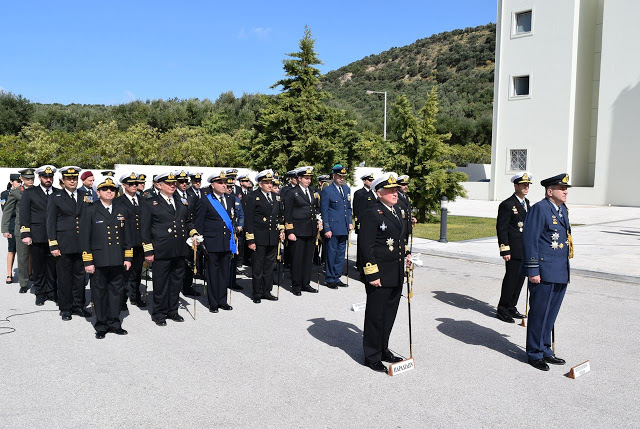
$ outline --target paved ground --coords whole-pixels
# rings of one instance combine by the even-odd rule
[[[208,427],[455,427],[518,427],[609,428],[638,427],[640,412],[634,404],[639,380],[637,370],[640,288],[633,284],[573,275],[557,324],[557,354],[569,361],[566,367],[554,367],[546,374],[525,364],[525,328],[498,321],[494,316],[503,270],[502,265],[427,255],[424,266],[416,270],[415,296],[412,302],[414,350],[416,370],[392,378],[361,366],[363,313],[350,311],[351,304],[365,300],[364,286],[353,279],[348,289],[330,290],[323,287],[319,294],[296,297],[283,288],[280,301],[255,304],[243,293],[233,293],[233,311],[210,314],[198,303],[197,318],[159,328],[151,322],[149,312],[133,308],[123,321],[129,336],[107,335],[106,340],[94,340],[91,322],[74,316],[71,322],[62,322],[53,303],[35,308],[33,295],[17,294],[18,284],[0,286],[0,359],[0,427],[88,428],[155,427],[203,428]],[[402,300],[390,347],[400,354],[408,354],[407,304]],[[590,359],[593,371],[574,381],[564,376],[570,366]],[[193,312],[193,302],[189,299],[181,313]],[[6,245],[1,243],[0,261],[4,261]],[[519,309],[524,310],[524,292]]]

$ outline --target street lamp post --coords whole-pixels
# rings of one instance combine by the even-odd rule
[[[386,142],[386,133],[387,113],[387,92],[385,91],[377,91],[367,90],[366,93],[369,94],[383,94],[384,96],[384,117],[383,134],[383,138]]]

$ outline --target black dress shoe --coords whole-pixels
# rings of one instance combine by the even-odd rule
[[[337,286],[342,287],[347,287],[349,286],[340,280],[339,279],[336,283]]]
[[[265,299],[271,301],[278,301],[278,297],[277,297],[270,293],[269,293],[262,295],[262,299]]]
[[[176,315],[168,316],[168,318],[176,322],[183,322],[184,320],[184,318],[178,314],[174,314]]]
[[[529,359],[528,362],[530,365],[539,370],[545,371],[549,371],[549,367],[545,361],[544,359],[535,360]]]
[[[498,312],[497,310],[496,317],[499,319],[507,323],[515,323],[515,320],[507,313],[503,312],[499,310]]]
[[[523,319],[526,317],[517,310],[518,309],[512,308],[514,309],[509,309],[509,314],[512,318]]]
[[[155,323],[158,326],[165,326],[167,325],[166,320],[156,320]]]
[[[259,298],[253,298],[253,302],[257,304],[260,304],[261,303],[261,299]]]
[[[106,335],[106,332],[102,331],[99,331],[95,333],[95,338],[98,339],[104,339]]]
[[[338,284],[334,282],[327,282],[325,286],[331,289],[338,289]]]
[[[388,372],[386,366],[380,361],[376,361],[378,362],[366,362],[365,364],[370,368],[375,371],[380,372],[384,372],[384,373]]]
[[[185,296],[189,296],[193,297],[193,296],[197,297],[202,295],[194,289],[192,288],[186,288],[182,291]]]
[[[124,329],[120,328],[110,331],[118,335],[127,335],[128,333],[129,332]]]
[[[35,303],[36,306],[43,306],[46,300],[46,298],[42,297],[37,297]]]
[[[218,313],[219,311],[217,307],[212,307],[208,310],[212,313]]]
[[[223,305],[219,305],[218,308],[228,311],[233,310],[233,307],[227,304],[221,304]]]
[[[293,294],[296,296],[300,296],[302,295],[301,291],[293,291]]]
[[[395,363],[403,361],[404,359],[398,356],[395,356],[393,353],[389,352],[386,354],[383,353],[382,358],[383,361],[390,363]]]
[[[549,364],[559,365],[563,365],[567,362],[563,359],[559,358],[554,355],[552,355],[548,357],[544,357],[544,361]]]
[[[20,287],[19,292],[20,293],[27,293],[29,289],[29,287]]]
[[[72,314],[75,315],[79,315],[77,316],[88,318],[86,317],[91,317],[92,315],[90,312],[83,308],[80,308],[72,310]]]
[[[302,287],[301,290],[307,292],[312,293],[316,293],[319,291],[314,288],[311,288],[313,287],[307,285],[307,286]]]
[[[61,312],[61,317],[63,321],[68,321],[72,320],[72,317],[70,312],[68,312],[64,311],[66,312]]]
[[[236,291],[242,291],[244,288],[241,286],[237,284],[230,286],[230,288],[231,290]]]

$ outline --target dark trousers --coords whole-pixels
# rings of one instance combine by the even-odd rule
[[[221,305],[227,304],[227,287],[229,279],[231,252],[209,252],[208,264],[206,272],[207,280],[207,296],[210,309],[216,308]]]
[[[183,293],[190,292],[190,289],[193,289],[193,281],[194,277],[193,270],[193,251],[190,251],[191,258],[189,261],[186,257],[184,260],[184,273],[182,285],[182,289]]]
[[[132,301],[140,302],[142,299],[142,295],[140,290],[141,280],[141,275],[144,262],[144,252],[142,246],[133,246],[133,258],[130,270],[123,270],[123,279],[125,290],[125,294],[123,294],[123,302],[126,302],[127,297]]]
[[[527,332],[526,350],[528,358],[532,360],[537,360],[554,355],[551,346],[551,332],[553,328],[566,291],[567,284],[550,283],[544,282],[536,284],[529,282],[530,298],[530,306],[528,315]]]
[[[363,344],[365,359],[365,363],[381,361],[383,355],[388,349],[389,338],[396,316],[402,291],[402,286],[394,287],[376,287],[366,284],[366,290],[367,296],[364,326]]]
[[[33,282],[36,296],[48,299],[54,299],[57,292],[55,261],[50,252],[48,243],[32,243],[30,250],[32,261],[32,268]]]
[[[94,326],[97,332],[105,332],[121,328],[121,322],[119,317],[122,298],[124,293],[123,276],[123,266],[119,266],[96,267],[95,272],[91,277],[90,282],[91,294],[94,307],[94,313],[96,317],[96,322]]]
[[[291,264],[292,288],[294,292],[300,291],[303,286],[310,286],[312,263],[316,237],[314,236],[305,237],[301,236],[296,236],[296,241],[290,241],[289,244],[291,248],[292,259]]]
[[[347,243],[347,235],[338,236],[334,235],[329,239],[325,238],[324,242],[326,246],[326,283],[334,283],[340,280],[345,260],[345,254]]]
[[[84,308],[86,303],[85,292],[85,272],[83,262],[80,253],[63,254],[55,259],[56,263],[56,267],[58,291],[58,304],[60,311],[70,312]]]
[[[237,285],[237,278],[236,269],[240,260],[239,255],[240,254],[232,255],[232,256],[230,260],[230,269],[229,273],[228,287],[236,287]]]
[[[505,262],[506,270],[502,284],[501,294],[498,306],[498,309],[505,309],[503,310],[515,309],[521,292],[525,277],[521,270],[522,261],[519,259],[511,259]]]
[[[182,286],[185,266],[184,261],[184,257],[177,257],[166,259],[155,259],[152,265],[153,273],[153,306],[152,319],[155,321],[161,321],[178,313],[179,297]]]
[[[269,245],[265,246],[261,245],[256,245],[256,249],[252,256],[252,276],[253,298],[261,298],[271,292],[273,287],[273,274],[277,251],[277,245]]]

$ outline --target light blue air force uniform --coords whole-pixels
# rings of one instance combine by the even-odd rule
[[[326,257],[326,283],[334,283],[339,281],[342,274],[343,267],[345,260],[345,253],[349,229],[349,225],[352,224],[352,214],[350,188],[346,185],[341,185],[342,195],[334,182],[322,189],[320,204],[323,223],[323,233],[331,231],[333,236],[329,239],[324,238],[327,250]]]

